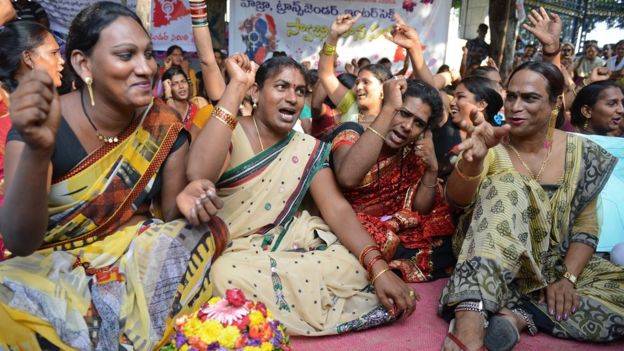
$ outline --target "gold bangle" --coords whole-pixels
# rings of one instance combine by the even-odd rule
[[[473,176],[469,176],[462,172],[460,168],[459,167],[459,162],[464,158],[460,158],[455,164],[455,169],[458,175],[463,179],[467,181],[472,181],[476,180],[481,179],[483,172],[480,173],[480,174]]]
[[[385,137],[379,132],[370,126],[367,126],[366,130],[369,130],[377,136],[384,142],[385,142]]]
[[[336,46],[333,46],[329,44],[326,42],[324,42],[321,52],[323,54],[327,56],[331,56],[335,54],[336,52]]]
[[[374,285],[374,283],[379,276],[380,276],[384,273],[391,270],[391,269],[392,268],[388,267],[379,272],[373,277],[371,281],[371,285]]]
[[[213,111],[212,115],[219,121],[227,126],[233,131],[236,127],[238,122],[237,121],[231,113],[226,109],[219,106],[216,106]]]

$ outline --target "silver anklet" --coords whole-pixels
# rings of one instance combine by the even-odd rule
[[[536,325],[533,320],[532,315],[520,308],[515,308],[510,311],[520,318],[525,321],[527,325],[528,333],[532,336],[536,335],[538,332]]]
[[[484,329],[488,327],[489,324],[487,311],[484,310],[482,301],[462,301],[455,307],[455,312],[462,311],[466,311],[479,312],[483,320],[484,325]]]

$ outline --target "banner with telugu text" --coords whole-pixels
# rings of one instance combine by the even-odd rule
[[[257,62],[261,62],[275,51],[284,51],[298,61],[310,61],[313,67],[317,67],[320,49],[329,31],[329,27],[338,14],[349,13],[353,15],[361,12],[362,18],[341,39],[338,44],[338,68],[342,69],[344,64],[354,58],[367,57],[375,62],[383,57],[389,58],[396,68],[401,67],[405,54],[403,50],[384,38],[383,34],[390,31],[394,23],[393,18],[394,13],[398,13],[408,24],[417,30],[425,48],[425,59],[429,67],[436,68],[444,62],[451,4],[451,0],[344,0],[324,1],[304,0],[298,1],[268,0],[264,1],[248,0],[231,0],[230,5],[229,44],[229,53],[243,52]]]

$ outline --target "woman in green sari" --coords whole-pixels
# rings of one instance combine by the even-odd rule
[[[492,128],[474,108],[471,118],[473,123],[461,122],[469,137],[459,147],[463,153],[448,181],[446,190],[449,201],[468,210],[460,222],[455,239],[458,262],[440,300],[440,314],[449,319],[454,318],[444,345],[445,350],[476,349],[485,345],[488,349],[509,350],[519,341],[519,331],[526,328],[532,335],[540,330],[559,337],[603,343],[624,336],[624,269],[594,254],[598,239],[596,208],[597,195],[605,185],[617,159],[597,145],[581,137],[554,129],[563,90],[563,76],[556,66],[543,62],[528,62],[518,67],[510,76],[505,106],[508,125]]]
[[[212,267],[210,275],[216,294],[223,294],[227,288],[240,288],[250,297],[264,302],[287,327],[290,333],[302,335],[324,335],[362,329],[388,322],[401,315],[406,316],[414,311],[417,295],[393,273],[358,220],[349,204],[342,196],[327,162],[330,146],[310,136],[291,131],[304,104],[306,84],[304,71],[298,62],[286,57],[272,58],[261,65],[257,72],[246,56],[236,55],[225,61],[230,81],[211,118],[191,148],[188,170],[190,179],[211,179],[217,183],[218,193],[224,204],[218,213],[228,227],[232,243]],[[252,116],[235,118],[229,111],[236,110],[250,86],[256,107]],[[197,217],[208,216],[201,211]]]
[[[141,350],[155,349],[160,342],[168,342],[177,316],[194,310],[213,295],[208,273],[212,261],[225,246],[227,230],[216,217],[207,225],[189,226],[187,221],[175,219],[184,216],[192,219],[207,197],[215,195],[213,183],[200,179],[189,184],[184,171],[189,138],[173,111],[162,102],[153,102],[151,84],[156,68],[150,37],[135,14],[117,3],[101,2],[85,8],[72,23],[67,42],[67,60],[79,82],[78,90],[59,97],[49,74],[38,70],[31,71],[12,95],[11,118],[14,126],[9,135],[6,150],[6,198],[11,205],[2,207],[0,227],[9,250],[15,255],[0,264],[0,349],[29,350],[46,349],[113,350],[128,345]]]

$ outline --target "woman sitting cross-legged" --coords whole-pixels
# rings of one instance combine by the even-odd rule
[[[615,166],[616,158],[591,141],[554,129],[564,84],[563,76],[556,66],[543,62],[528,62],[518,67],[510,76],[505,104],[508,125],[493,128],[474,108],[471,123],[461,122],[469,137],[459,146],[463,153],[447,183],[447,194],[450,202],[466,207],[467,213],[460,222],[455,239],[459,256],[455,270],[441,296],[439,313],[447,319],[454,318],[444,345],[445,350],[476,349],[484,345],[491,350],[510,350],[519,341],[519,331],[526,329],[532,334],[540,330],[559,337],[596,342],[605,342],[619,338],[624,334],[624,269],[594,254],[598,239],[598,230],[596,208],[597,197]]]
[[[311,335],[333,334],[362,329],[388,322],[400,315],[407,316],[413,312],[418,295],[406,286],[390,269],[379,253],[371,249],[374,243],[359,222],[350,205],[342,196],[327,162],[330,146],[310,136],[291,130],[304,104],[307,83],[302,65],[287,57],[275,57],[264,62],[256,72],[246,56],[237,53],[225,61],[230,80],[211,118],[192,145],[187,174],[192,179],[211,179],[217,183],[218,193],[225,205],[217,212],[228,227],[232,243],[211,269],[210,276],[218,295],[230,288],[241,288],[246,295],[264,302],[292,334]],[[230,111],[236,111],[249,86],[257,106],[251,116],[235,118]]]
[[[188,136],[173,110],[161,102],[152,103],[151,84],[156,68],[150,37],[135,14],[118,3],[100,2],[84,8],[70,25],[65,58],[79,79],[78,90],[59,97],[49,74],[38,69],[27,73],[11,97],[11,118],[13,126],[6,149],[6,200],[12,205],[2,207],[0,226],[8,249],[15,255],[0,264],[0,349],[48,349],[113,350],[128,344],[139,349],[156,349],[160,341],[168,342],[177,316],[194,310],[213,295],[207,272],[213,258],[225,247],[226,229],[217,218],[210,220],[211,226],[189,226],[187,220],[174,220],[184,215],[191,219],[201,206],[219,205],[212,182],[200,180],[188,184],[184,169],[188,148]],[[166,224],[153,216],[151,212],[160,212]],[[213,203],[201,200],[213,196]]]
[[[455,228],[450,211],[442,195],[441,188],[438,184],[438,166],[432,140],[432,134],[429,128],[436,125],[443,112],[442,102],[436,89],[420,81],[408,79],[393,79],[384,84],[384,104],[380,114],[371,125],[365,128],[354,122],[343,123],[336,131],[332,148],[332,163],[344,195],[354,208],[361,222],[375,241],[386,259],[391,260],[390,267],[400,271],[404,280],[410,282],[421,282],[449,275],[454,263],[451,247],[451,236]]]

